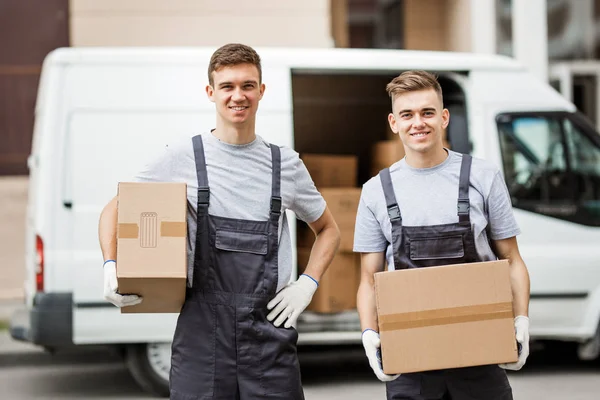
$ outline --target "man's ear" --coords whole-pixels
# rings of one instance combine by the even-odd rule
[[[442,126],[445,130],[446,129],[449,123],[450,118],[450,114],[448,109],[444,108],[442,112],[442,121],[443,119]]]
[[[212,86],[211,85],[207,85],[205,89],[206,91],[207,97],[208,97],[210,101],[214,103],[214,90]]]
[[[260,85],[259,89],[260,93],[259,96],[259,100],[261,100],[263,96],[266,89],[266,87],[264,83],[263,83],[261,84]]]
[[[388,121],[391,129],[394,134],[398,134],[399,133],[397,128],[396,125],[396,120],[394,115],[392,114],[394,113],[390,113],[388,116]]]

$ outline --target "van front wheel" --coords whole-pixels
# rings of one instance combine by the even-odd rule
[[[169,397],[169,379],[171,348],[171,343],[147,343],[145,344],[133,344],[127,346],[126,357],[126,364],[135,381],[143,390],[156,396],[165,397]]]

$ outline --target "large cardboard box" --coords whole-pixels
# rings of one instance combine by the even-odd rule
[[[386,374],[393,374],[511,362],[517,361],[517,346],[515,335],[508,261],[496,261],[392,271],[375,274],[375,285],[377,309],[381,343],[383,369]]]
[[[339,250],[341,252],[352,252],[353,248],[354,235],[354,231],[357,211],[361,193],[361,188],[327,188],[320,191],[328,206],[340,230],[341,240]],[[313,241],[314,243],[314,235],[311,231]]]
[[[358,286],[360,279],[360,255],[353,253],[337,253],[325,274],[322,277],[319,283],[319,287],[315,293],[307,309],[314,312],[323,313],[336,313],[348,310],[356,309],[356,301]],[[303,272],[308,262],[311,250],[310,248],[298,248],[298,269],[299,273]]]
[[[405,153],[402,141],[397,138],[395,139],[376,142],[372,147],[371,152],[371,172],[372,176],[377,175],[381,170],[390,166],[404,157]]]
[[[121,308],[121,313],[179,313],[185,298],[187,269],[186,220],[187,204],[186,183],[131,183],[119,183],[118,190],[117,268],[117,276],[120,294],[131,293],[143,296],[142,304]]]
[[[328,187],[353,187],[357,186],[357,179],[358,157],[350,155],[336,155],[314,154],[303,154],[301,157],[317,188]]]

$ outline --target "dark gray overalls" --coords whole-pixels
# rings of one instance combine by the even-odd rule
[[[295,329],[276,328],[266,319],[267,311],[266,305],[276,294],[278,279],[278,229],[281,206],[280,187],[281,159],[279,146],[271,145],[272,163],[272,191],[269,219],[265,221],[242,220],[209,215],[209,189],[202,137],[196,135],[193,139],[198,181],[197,229],[192,288],[188,288],[184,305],[179,316],[173,341],[170,380],[171,400],[212,399],[304,399],[296,348],[298,335]]]
[[[459,182],[458,205],[458,223],[427,226],[403,226],[401,214],[396,199],[389,169],[381,170],[380,175],[392,228],[392,243],[395,269],[415,268],[480,261],[476,248],[470,220],[469,183],[472,158],[468,155],[463,155]],[[496,365],[481,366],[402,374],[399,378],[386,384],[388,399],[422,400],[428,399],[477,400],[512,400],[512,392],[505,371]]]

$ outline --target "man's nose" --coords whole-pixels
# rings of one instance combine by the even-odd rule
[[[240,101],[244,99],[244,95],[242,90],[240,89],[242,88],[236,88],[233,93],[232,98],[235,101]]]
[[[413,119],[413,125],[416,126],[421,126],[425,123],[424,122],[421,116],[417,114],[416,114]]]

